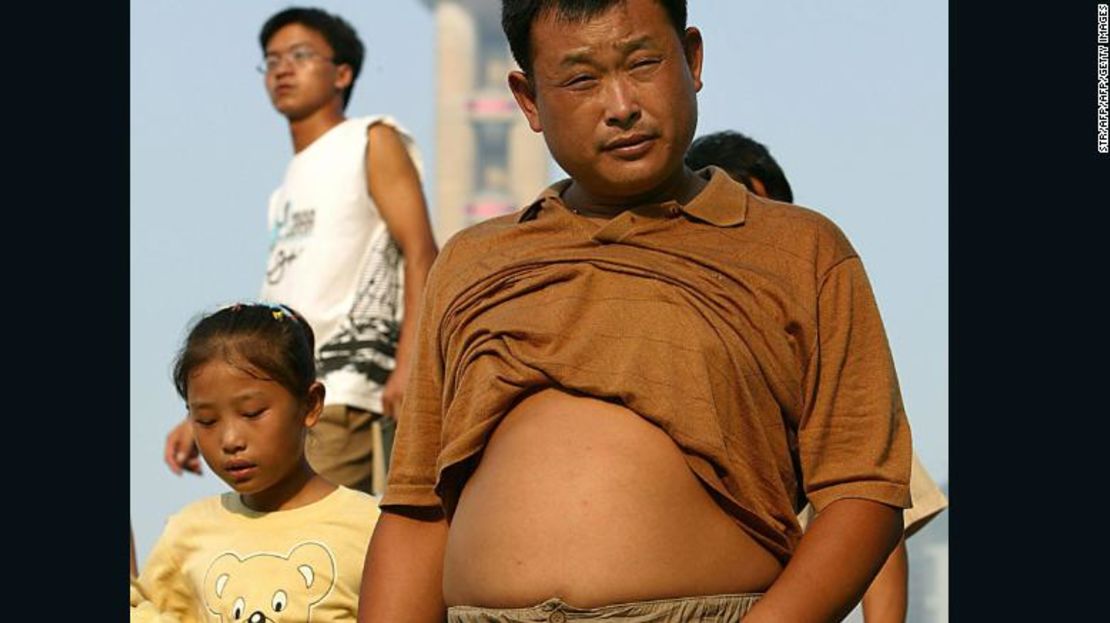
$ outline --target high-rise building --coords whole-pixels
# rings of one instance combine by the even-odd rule
[[[441,244],[459,229],[484,219],[513,211],[535,198],[548,181],[548,154],[541,136],[531,131],[524,116],[520,113],[507,85],[507,72],[516,68],[500,25],[500,3],[496,0],[420,0],[435,14],[437,46],[436,168],[437,174],[434,223],[435,234]]]

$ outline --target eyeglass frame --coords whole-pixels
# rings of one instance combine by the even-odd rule
[[[262,60],[254,67],[261,75],[267,75],[281,66],[282,62],[288,59],[295,67],[302,67],[312,60],[317,58],[337,65],[342,63],[337,63],[334,56],[329,58],[324,56],[306,44],[297,44],[282,52],[267,53]],[[276,58],[272,67],[270,65],[271,56]],[[299,52],[302,56],[301,60],[296,59]],[[308,56],[303,56],[305,52]]]

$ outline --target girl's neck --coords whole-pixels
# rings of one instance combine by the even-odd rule
[[[259,512],[269,512],[289,510],[309,505],[322,499],[334,491],[338,487],[317,474],[303,457],[300,465],[282,481],[265,490],[250,494],[241,494],[240,497],[243,504],[252,510]]]

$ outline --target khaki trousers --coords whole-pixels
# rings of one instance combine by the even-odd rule
[[[590,609],[575,608],[557,598],[550,599],[538,605],[526,608],[498,609],[458,606],[448,608],[448,623],[564,623],[568,621],[604,620],[608,623],[673,623],[696,622],[730,623],[741,620],[760,598],[763,593],[750,593],[653,600],[604,606]]]
[[[384,489],[396,420],[384,417],[379,414],[343,405],[327,405],[316,426],[310,429],[306,443],[306,457],[315,471],[331,482],[378,496]]]

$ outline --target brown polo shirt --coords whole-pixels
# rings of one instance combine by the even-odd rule
[[[785,563],[802,535],[796,516],[804,495],[819,511],[837,498],[864,498],[903,508],[909,507],[910,437],[887,339],[862,264],[844,235],[830,220],[811,210],[756,197],[714,166],[700,172],[709,182],[685,207],[674,202],[633,207],[602,225],[572,213],[559,197],[570,181],[554,184],[526,209],[467,228],[448,241],[428,276],[413,369],[399,421],[383,506],[443,506],[449,515],[485,443],[502,417],[526,394],[544,387],[560,387],[622,404],[665,430],[686,455],[687,463],[737,523]]]

